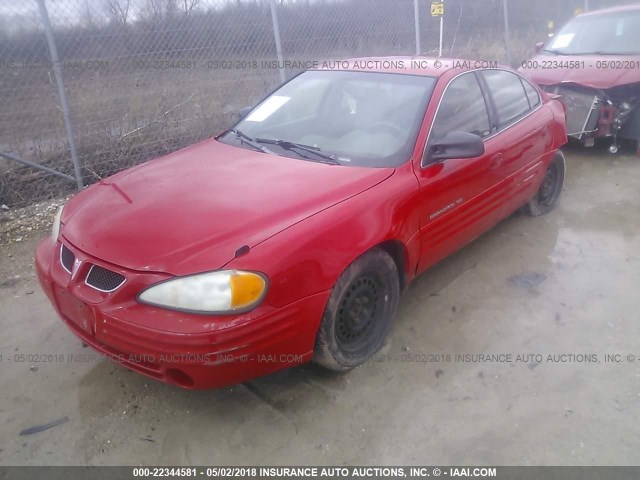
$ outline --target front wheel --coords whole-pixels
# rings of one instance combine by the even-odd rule
[[[396,312],[400,296],[399,275],[395,263],[389,254],[381,249],[375,249],[366,253],[354,261],[340,276],[333,288],[326,306],[316,339],[314,351],[314,362],[328,369],[336,371],[345,371],[364,363],[380,349],[388,332]]]
[[[534,216],[540,216],[549,213],[556,205],[561,194],[564,184],[566,167],[564,154],[559,150],[554,157],[546,171],[545,176],[537,192],[524,208],[525,213]]]

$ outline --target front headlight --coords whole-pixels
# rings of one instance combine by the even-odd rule
[[[267,282],[264,276],[257,273],[234,270],[210,272],[172,279],[154,285],[141,292],[138,296],[138,300],[142,303],[175,310],[209,314],[220,313],[235,313],[248,310],[256,306],[263,299],[267,289]]]
[[[64,207],[63,205],[62,207],[60,207],[55,216],[53,222],[51,237],[52,237],[54,241],[57,241],[60,231],[61,222],[61,218]]]

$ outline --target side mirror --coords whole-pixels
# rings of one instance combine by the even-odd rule
[[[239,119],[240,120],[244,119],[253,109],[254,108],[250,106],[242,108],[238,111],[238,115]]]
[[[544,46],[544,42],[540,42],[536,43],[534,48],[535,50],[535,55],[540,54]]]
[[[429,145],[426,155],[427,162],[441,161],[447,159],[453,159],[474,158],[483,155],[485,151],[484,143],[480,136],[472,133],[457,131],[453,131]]]

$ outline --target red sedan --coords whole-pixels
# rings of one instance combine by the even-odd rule
[[[235,127],[221,135],[117,174],[88,188],[71,199],[57,217],[51,237],[44,239],[36,251],[36,266],[41,285],[66,325],[87,344],[137,372],[187,388],[209,388],[232,384],[312,360],[333,370],[347,370],[363,363],[380,348],[390,328],[402,293],[418,274],[466,244],[521,207],[536,216],[552,210],[562,190],[565,167],[560,147],[567,141],[564,108],[510,69],[464,69],[465,64],[442,60],[437,69],[429,59],[421,59],[419,70],[408,57],[361,63],[355,59],[340,70],[307,71],[289,81],[248,113]]]

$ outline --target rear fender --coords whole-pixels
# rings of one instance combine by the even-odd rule
[[[556,150],[568,143],[568,139],[566,125],[566,107],[563,102],[559,99],[559,95],[553,95],[546,94],[549,99],[549,103],[553,116],[553,140],[554,138],[553,150]]]

